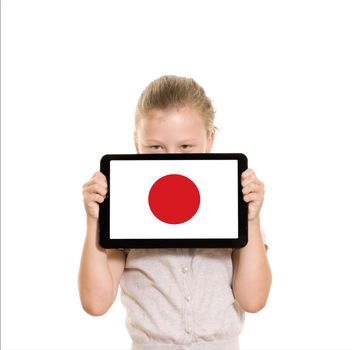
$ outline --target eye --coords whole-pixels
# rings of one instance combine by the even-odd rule
[[[162,148],[162,146],[158,145],[152,145],[147,147],[150,149],[155,150],[161,150]]]
[[[185,144],[183,145],[181,145],[181,149],[184,150],[188,150],[192,148],[194,146]]]

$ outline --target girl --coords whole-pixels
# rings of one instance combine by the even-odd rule
[[[200,249],[196,248],[178,249],[102,249],[98,243],[98,225],[99,203],[103,203],[108,189],[105,176],[99,170],[83,187],[84,204],[87,216],[87,232],[82,254],[79,275],[79,289],[81,302],[85,311],[92,315],[103,315],[115,301],[119,285],[121,289],[121,301],[127,310],[126,327],[132,339],[132,350],[231,350],[239,349],[238,338],[244,322],[244,312],[257,312],[265,306],[271,285],[271,272],[266,254],[266,249],[260,229],[260,211],[264,197],[264,185],[250,168],[241,175],[244,200],[249,204],[248,221],[248,244],[242,249]],[[215,134],[213,105],[202,89],[193,79],[173,76],[164,76],[149,84],[141,95],[136,108],[134,140],[137,153],[192,153],[211,152]]]

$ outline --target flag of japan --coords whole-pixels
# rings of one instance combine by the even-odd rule
[[[145,239],[230,238],[238,238],[238,198],[237,161],[230,159],[203,159],[187,160],[124,160],[112,161],[110,165],[110,182],[109,186],[110,198],[110,239]]]

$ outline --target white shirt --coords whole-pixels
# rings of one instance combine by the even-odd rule
[[[132,350],[235,350],[239,348],[238,337],[242,329],[244,320],[244,314],[234,297],[232,289],[233,267],[231,254],[233,248],[217,248],[213,249],[193,248],[167,248],[163,249],[133,249],[127,250],[125,269],[120,281],[121,293],[121,301],[127,311],[126,322],[127,329],[132,339]]]

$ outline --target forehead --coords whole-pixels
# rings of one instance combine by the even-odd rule
[[[163,110],[157,109],[151,111],[145,116],[141,118],[138,129],[142,132],[146,133],[159,132],[164,132],[171,130],[174,132],[179,132],[196,134],[203,133],[206,131],[204,120],[202,116],[197,109],[190,107],[183,107],[179,108],[171,108]]]

